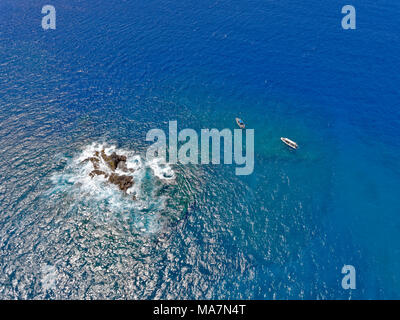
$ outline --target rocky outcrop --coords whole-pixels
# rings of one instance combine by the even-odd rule
[[[87,163],[89,161],[91,162],[94,168],[95,169],[99,169],[99,162],[100,162],[98,158],[94,157],[89,157],[91,158],[88,158],[82,161],[82,163]]]
[[[91,161],[93,165],[94,169],[99,169],[99,159],[94,157],[92,157],[88,159],[90,160],[88,161]]]
[[[132,169],[128,169],[126,163],[127,157],[123,155],[119,155],[114,152],[109,156],[105,153],[104,148],[103,150],[94,152],[93,156],[86,159],[81,163],[91,162],[93,166],[93,170],[88,174],[92,178],[99,175],[103,175],[110,183],[118,186],[121,191],[126,192],[134,183],[133,177],[129,175],[120,175],[114,172],[117,168],[124,172],[131,173],[135,171]],[[100,160],[102,159],[106,165],[112,172],[112,173],[107,174],[106,169]],[[101,164],[106,171],[100,170]],[[135,199],[135,197],[132,198]]]

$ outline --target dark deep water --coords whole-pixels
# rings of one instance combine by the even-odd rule
[[[357,10],[357,30],[342,30],[341,23],[343,1],[241,1],[237,0],[191,1],[154,0],[146,1],[51,1],[57,10],[57,30],[44,32],[41,27],[41,2],[32,0],[16,1],[2,0],[0,4],[0,299],[16,298],[247,299],[379,299],[400,298],[400,204],[398,195],[400,174],[399,111],[399,25],[400,4],[395,1],[352,1]],[[115,190],[97,185],[87,178],[78,161],[95,143],[140,155],[146,150],[145,134],[152,128],[166,128],[169,120],[178,120],[178,128],[235,128],[235,116],[243,118],[249,128],[255,128],[255,169],[251,176],[235,176],[233,166],[175,166],[168,168],[143,161],[136,171],[136,186],[141,193],[139,201],[133,203]],[[353,264],[357,271],[357,290],[343,291],[341,269],[344,264]],[[281,143],[280,136],[292,137],[302,147],[294,152]],[[174,170],[174,179],[158,179],[163,170]]]

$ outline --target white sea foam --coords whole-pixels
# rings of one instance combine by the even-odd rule
[[[157,191],[165,184],[175,180],[175,173],[170,166],[162,163],[162,159],[155,159],[151,161],[147,161],[133,151],[121,149],[115,146],[98,143],[92,143],[84,148],[81,152],[67,162],[66,168],[60,173],[55,174],[51,177],[54,187],[50,190],[49,194],[67,193],[73,196],[74,200],[71,207],[91,211],[95,218],[107,219],[119,217],[131,219],[137,230],[151,232],[156,230],[158,225],[157,217],[160,212],[165,209],[166,196],[157,195]],[[94,169],[92,162],[86,160],[94,155],[96,151],[100,152],[103,150],[109,156],[114,152],[127,157],[126,166],[128,170],[115,169],[115,173],[122,175],[128,175],[133,177],[134,184],[124,193],[115,185],[108,182],[104,175],[89,175]],[[109,175],[113,172],[100,155],[98,169]],[[132,173],[129,169],[133,169]]]

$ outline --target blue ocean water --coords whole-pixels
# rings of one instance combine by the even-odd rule
[[[41,3],[34,0],[15,1],[1,0],[0,8],[0,298],[119,299],[400,299],[400,227],[398,191],[400,174],[399,111],[400,48],[398,19],[400,4],[394,1],[353,0],[357,13],[357,30],[342,30],[341,25],[343,2],[234,0],[192,1],[153,0],[145,1],[50,1],[57,11],[57,29],[45,31],[41,29]],[[235,176],[233,166],[173,166],[174,180],[160,178],[160,172],[170,169],[142,161],[141,156],[148,146],[144,137],[151,128],[167,128],[168,121],[177,119],[179,128],[234,128],[237,115],[255,130],[255,169],[251,176]],[[139,155],[136,182],[140,198],[135,202],[104,186],[95,186],[86,177],[79,160],[96,145]],[[341,287],[343,265],[353,265],[357,272],[357,289],[345,290]],[[295,153],[278,140],[282,136],[293,138],[301,147]]]

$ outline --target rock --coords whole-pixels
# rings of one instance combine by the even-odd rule
[[[133,178],[132,176],[122,175],[118,175],[114,173],[112,173],[109,178],[109,182],[119,186],[120,190],[124,191],[126,192],[128,188],[130,188],[134,183]]]
[[[91,171],[89,174],[89,176],[93,178],[96,175],[104,175],[106,179],[108,175],[103,171],[95,169],[96,170]]]
[[[127,157],[122,155],[118,155],[114,152],[110,155],[111,160],[115,166],[115,168],[117,167],[120,162],[126,162],[127,158]]]
[[[102,158],[107,166],[114,172],[117,168],[125,172],[133,172],[133,169],[128,169],[126,164],[127,156],[119,155],[114,152],[109,156],[105,153],[104,149],[100,151],[95,151],[93,157],[89,157],[81,162],[86,164],[89,160],[93,165],[94,170],[93,170],[88,174],[92,178],[99,175],[103,175],[106,179],[107,177],[109,182],[116,185],[120,188],[119,189],[125,192],[134,184],[133,176],[123,175],[119,175],[115,173],[109,174],[102,170],[99,170],[101,164],[100,162]],[[131,199],[136,200],[135,195]]]
[[[90,159],[88,160],[92,162],[94,169],[99,169],[99,159],[94,157],[92,157],[87,159]]]

